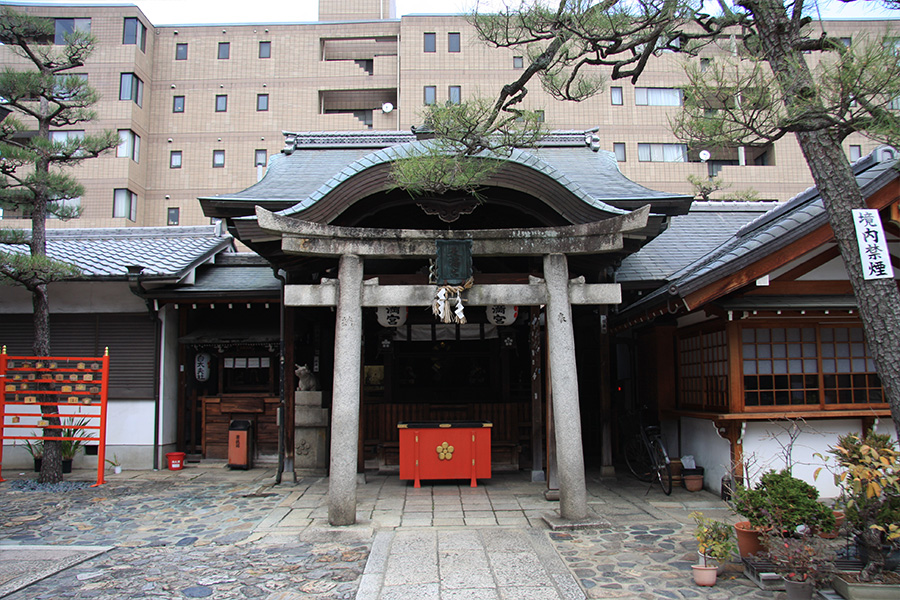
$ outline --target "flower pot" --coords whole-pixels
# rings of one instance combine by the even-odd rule
[[[832,579],[832,586],[837,593],[846,600],[896,600],[900,595],[900,584],[870,583],[860,583],[844,579],[840,574],[836,574]],[[847,574],[850,575],[855,577],[855,574]]]
[[[763,552],[763,547],[761,537],[759,531],[755,528],[751,526],[749,521],[743,521],[735,524],[735,529],[739,553],[742,558],[746,558],[754,555],[758,555]]]
[[[831,532],[824,532],[819,534],[821,538],[828,539],[835,539],[838,535],[843,524],[845,520],[845,515],[843,511],[832,511],[834,516],[835,522],[835,529]]]
[[[683,478],[684,486],[688,491],[692,492],[701,491],[703,488],[703,475],[684,475]]]
[[[788,600],[811,600],[814,592],[814,584],[810,581],[796,581],[785,578],[784,581],[786,594]]]
[[[73,459],[62,459],[62,474],[70,474],[72,471],[72,467]]]
[[[717,567],[715,566],[692,565],[693,574],[695,583],[700,586],[714,586],[717,579]]]
[[[709,556],[705,556],[698,551],[698,566],[707,566],[716,567],[718,575],[722,575],[725,570],[725,566],[727,561],[720,561],[714,558]]]
[[[883,545],[882,550],[884,558],[884,570],[889,571],[896,570],[900,563],[900,549],[893,549],[888,545]],[[856,541],[857,554],[859,558],[864,564],[868,564],[869,558],[868,548],[857,538]]]
[[[117,465],[113,467],[113,470],[115,474],[121,474],[122,472],[122,467],[118,465]]]

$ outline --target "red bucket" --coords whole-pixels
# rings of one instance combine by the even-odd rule
[[[186,455],[184,452],[174,452],[170,453],[167,453],[166,456],[168,463],[168,469],[173,471],[178,470],[182,470],[184,467],[184,462]]]

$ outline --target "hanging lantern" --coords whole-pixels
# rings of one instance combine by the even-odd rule
[[[377,322],[384,327],[398,327],[405,324],[408,316],[408,307],[392,306],[380,306],[376,308]]]
[[[210,378],[211,362],[211,355],[205,352],[196,353],[195,360],[195,377],[198,382],[205,382]]]
[[[513,305],[495,305],[487,307],[486,312],[488,321],[494,325],[501,326],[512,325],[516,320],[518,313],[518,307]]]

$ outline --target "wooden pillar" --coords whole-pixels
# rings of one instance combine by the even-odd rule
[[[550,374],[552,385],[553,416],[555,428],[560,490],[560,517],[569,520],[584,520],[587,516],[587,498],[582,439],[574,333],[571,307],[568,294],[568,273],[567,260],[565,254],[552,254],[544,256],[544,274],[548,295],[548,302],[546,312]]]
[[[542,366],[543,352],[541,321],[541,311],[539,307],[533,305],[529,310],[529,333],[531,388],[531,422],[532,467],[531,478],[532,482],[545,481],[546,477],[544,472],[543,457],[543,372]]]
[[[611,389],[612,383],[610,353],[610,338],[606,330],[607,307],[603,306],[600,310],[601,325],[599,350],[600,386],[599,394],[600,398],[601,456],[601,475],[605,477],[615,477],[612,448],[612,406]]]
[[[337,304],[334,351],[334,375],[331,426],[331,448],[328,501],[329,522],[335,526],[355,524],[356,519],[356,478],[360,399],[360,371],[362,328],[362,310],[361,306],[363,265],[361,259],[354,255],[343,255],[340,259],[338,300]]]

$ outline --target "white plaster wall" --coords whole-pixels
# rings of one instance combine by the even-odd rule
[[[827,419],[800,423],[800,431],[791,449],[792,474],[816,486],[822,498],[834,498],[840,493],[828,468],[823,468],[818,478],[814,476],[816,469],[826,466],[826,461],[815,455],[819,453],[826,457],[828,448],[836,442],[839,435],[861,431],[860,419]],[[730,444],[718,435],[711,421],[691,418],[681,418],[681,442],[682,454],[693,454],[699,466],[705,467],[704,485],[708,489],[718,492],[721,487],[721,478],[727,471],[730,465]],[[762,473],[770,469],[779,470],[785,467],[785,455],[789,440],[788,421],[772,422],[748,422],[744,431],[743,442],[743,452],[750,485],[754,484]],[[880,423],[878,428],[879,433],[893,433],[893,424],[889,419]]]
[[[147,310],[144,301],[133,294],[126,282],[61,282],[50,284],[49,289],[51,313],[139,313]],[[29,314],[33,311],[31,296],[23,287],[6,287],[0,295],[0,313],[14,314],[19,313]]]
[[[711,420],[682,417],[680,425],[681,455],[693,455],[697,465],[704,468],[704,487],[716,493],[720,493],[722,476],[730,472],[730,443],[718,435],[714,424]]]

